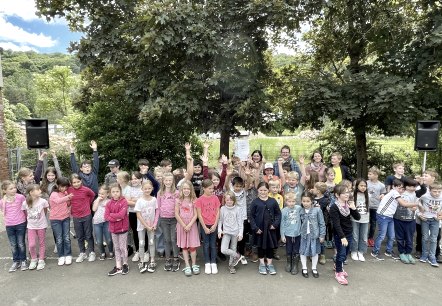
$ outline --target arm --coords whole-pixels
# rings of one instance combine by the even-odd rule
[[[222,234],[222,227],[224,219],[224,216],[223,211],[224,210],[220,209],[219,216],[219,220],[217,228],[218,228],[218,237],[221,238]]]
[[[301,173],[300,179],[300,183],[304,186],[305,186],[306,176],[306,171],[304,162],[305,160],[304,156],[301,155],[299,158],[299,166]]]
[[[184,228],[186,227],[186,225],[182,219],[179,213],[180,211],[180,206],[179,208],[180,204],[178,200],[177,199],[175,206],[175,217],[178,223]]]
[[[408,208],[412,208],[417,206],[417,203],[410,203],[403,199],[404,198],[398,197],[400,198],[396,198],[396,199],[401,206]]]
[[[146,175],[148,179],[152,182],[153,188],[152,194],[155,195],[157,194],[160,188],[160,184],[159,183],[149,171],[147,171]]]
[[[345,237],[345,235],[341,227],[340,220],[340,215],[339,210],[337,207],[333,206],[330,209],[330,218],[332,222],[333,227],[338,235],[340,239],[346,238]],[[337,205],[339,205],[339,203],[334,204]]]
[[[51,151],[51,152],[53,159],[54,166],[57,174],[57,177],[62,177],[62,173],[60,169],[60,167],[56,154],[54,150]]]
[[[237,213],[237,220],[239,227],[238,235],[238,239],[240,242],[243,238],[244,224],[244,223],[243,219],[241,215],[242,214]]]
[[[154,222],[153,226],[155,230],[156,229],[158,224],[159,216],[159,212],[160,212],[158,208],[155,209],[155,215]]]
[[[70,145],[70,161],[71,169],[73,173],[79,173],[79,170],[76,159],[75,160],[74,147],[71,143]]]
[[[123,200],[118,200],[123,202],[119,203],[121,207],[121,210],[115,213],[109,213],[109,217],[113,219],[112,221],[118,221],[124,218],[127,214],[127,202],[124,198]]]
[[[210,234],[210,231],[206,226],[203,219],[201,212],[201,208],[197,208],[197,212],[198,218],[200,222],[200,224],[206,234]]]
[[[93,167],[92,171],[98,176],[99,166],[99,159],[97,149],[97,144],[93,139],[90,143],[90,147],[92,148],[93,152]]]
[[[47,152],[43,152],[39,157],[39,159],[36,166],[34,173],[34,179],[37,184],[39,184],[41,180],[42,173],[43,167],[43,161],[46,156],[47,156]]]
[[[320,208],[318,208],[317,211],[319,226],[319,237],[321,242],[323,242],[326,234],[326,227],[324,219],[323,214]]]
[[[50,197],[50,203],[52,203],[58,205],[68,201],[72,198],[72,195],[68,195],[61,197],[58,196],[56,192],[53,192]]]
[[[215,223],[212,226],[210,230],[212,232],[214,232],[216,230],[220,216],[220,204],[217,208],[217,214],[215,219]],[[217,199],[218,201],[218,198]]]
[[[419,190],[415,191],[416,197],[420,198],[421,197],[427,192],[427,188],[426,185],[422,184],[420,186],[421,188]]]
[[[276,228],[280,225],[281,219],[281,211],[277,202],[274,199],[274,209],[273,207],[274,215],[274,220],[273,224],[272,224],[274,228]]]
[[[149,229],[150,229],[150,228],[146,222],[142,217],[141,212],[137,211],[136,212],[137,220],[142,224],[144,228]]]
[[[231,189],[230,187],[232,178],[233,170],[232,168],[228,167],[226,167],[226,177],[224,183],[224,188],[226,191],[230,191]]]
[[[225,182],[227,174],[226,171],[227,173],[227,159],[226,157],[226,162],[225,164],[223,159],[223,161],[222,170],[220,176],[220,186],[224,186],[225,184]],[[225,157],[224,154],[223,156]]]
[[[280,177],[281,181],[281,186],[284,186],[286,182],[286,180],[282,166],[283,162],[283,160],[282,158],[278,158],[277,162],[278,166],[278,173],[280,174],[276,174],[276,171],[275,174]]]
[[[99,206],[100,202],[102,199],[99,195],[96,200],[93,202],[92,211],[96,212]]]
[[[186,179],[190,181],[192,178],[194,172],[193,167],[193,159],[190,152],[191,147],[190,143],[186,143],[185,146],[186,156],[187,168]]]
[[[203,175],[203,179],[208,179],[209,177],[208,173],[209,173],[208,169],[207,162],[204,162],[203,160],[203,167],[202,171]]]

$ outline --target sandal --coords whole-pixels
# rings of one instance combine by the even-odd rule
[[[193,265],[192,268],[193,274],[196,275],[200,274],[200,270],[199,265]]]
[[[306,269],[302,269],[302,273],[303,277],[308,278],[309,277],[308,270]]]
[[[192,269],[188,266],[186,267],[182,270],[184,272],[185,276],[192,276]]]
[[[319,278],[319,274],[317,270],[315,269],[313,269],[312,272],[313,277],[315,278]]]

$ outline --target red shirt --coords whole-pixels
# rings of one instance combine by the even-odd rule
[[[85,186],[81,186],[81,187],[77,189],[70,187],[67,189],[67,193],[70,194],[72,193],[74,195],[71,201],[71,215],[75,218],[81,218],[87,216],[91,214],[91,204],[95,198],[95,194],[92,190]]]
[[[201,214],[205,225],[214,225],[216,221],[216,217],[219,211],[220,203],[220,202],[217,196],[215,195],[208,196],[202,195],[201,197],[197,199],[195,203],[195,207],[201,209]]]

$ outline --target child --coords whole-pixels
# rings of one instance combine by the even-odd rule
[[[69,179],[60,176],[57,180],[49,199],[50,215],[50,220],[52,229],[55,239],[58,256],[58,265],[61,266],[65,264],[69,266],[72,262],[70,234],[70,228],[71,200],[74,194],[68,194],[67,190],[70,185]]]
[[[306,279],[309,276],[307,266],[307,256],[310,256],[312,261],[312,274],[314,278],[318,278],[319,274],[317,270],[318,256],[321,252],[321,244],[324,240],[326,230],[323,215],[321,209],[318,207],[312,207],[312,197],[314,196],[309,193],[302,194],[302,201],[303,211],[301,211],[301,231],[300,254],[302,266],[302,274]]]
[[[275,275],[276,271],[272,262],[274,251],[278,246],[278,242],[276,232],[276,228],[279,226],[281,218],[281,212],[278,204],[275,199],[269,197],[269,185],[265,182],[258,183],[258,197],[252,202],[250,212],[250,222],[251,228],[254,234],[254,242],[258,249],[258,255],[260,263],[259,266],[259,274],[267,275],[267,269],[271,275]],[[267,265],[266,267],[265,260],[267,258]]]
[[[138,161],[139,171],[142,176],[142,182],[143,184],[146,180],[150,180],[152,182],[153,186],[152,197],[156,197],[160,187],[159,181],[157,181],[155,177],[148,171],[149,169],[149,161],[146,159],[141,159]],[[162,173],[161,176],[162,178]]]
[[[165,251],[166,260],[164,270],[167,271],[171,271],[175,272],[179,270],[180,265],[180,261],[178,257],[179,251],[177,244],[177,238],[176,227],[177,221],[175,217],[175,209],[176,199],[178,196],[178,192],[176,189],[174,181],[174,177],[172,173],[169,172],[164,174],[157,200],[158,201],[158,205],[160,221],[160,225],[163,235],[164,235]],[[172,262],[171,254],[174,257]]]
[[[231,190],[235,196],[235,205],[237,208],[241,217],[243,224],[242,226],[243,230],[243,237],[249,234],[250,230],[250,226],[247,220],[247,203],[245,187],[244,179],[238,176],[235,176],[232,181],[232,186],[229,186],[229,190]],[[240,257],[241,264],[245,265],[248,263],[245,257],[245,252],[246,242],[245,238],[238,241],[237,246],[238,251],[241,256]]]
[[[264,167],[263,178],[262,176],[263,181],[268,183],[271,179],[279,180],[279,177],[275,175],[274,174],[274,168],[272,164],[273,163],[266,163]],[[282,166],[282,158],[281,160],[281,168]],[[281,176],[282,174],[282,170],[280,174]],[[279,160],[278,161],[279,163]]]
[[[353,241],[351,247],[351,256],[352,260],[357,261],[365,262],[365,258],[364,255],[367,251],[368,228],[369,222],[369,198],[367,188],[367,182],[363,179],[358,179],[355,184],[354,197],[356,208],[360,215],[360,219],[356,220],[352,217]]]
[[[442,218],[442,184],[438,182],[435,182],[429,186],[429,192],[428,192],[420,198],[422,213],[418,213],[421,220],[422,234],[422,255],[419,261],[422,262],[428,262],[434,267],[438,267],[439,265],[436,260],[436,247],[439,228],[439,223]]]
[[[28,240],[29,250],[31,257],[31,261],[29,267],[29,271],[34,269],[41,270],[45,268],[45,237],[47,225],[46,215],[47,209],[49,206],[48,202],[41,197],[41,190],[39,184],[32,184],[27,186],[26,193],[27,195],[25,200],[22,205],[22,210],[26,211],[27,217]],[[36,250],[37,244],[37,238],[39,242],[39,248],[38,265],[37,262],[37,254]]]
[[[236,251],[237,242],[243,240],[243,214],[236,205],[236,198],[234,193],[228,190],[224,195],[224,206],[221,207],[218,225],[218,238],[222,237],[221,246],[221,252],[226,255],[230,255],[229,266],[229,271],[232,275],[236,273],[235,267],[241,259],[241,255]]]
[[[374,239],[373,239],[376,227],[376,212],[378,208],[381,198],[381,194],[386,194],[385,185],[377,179],[380,174],[380,170],[376,167],[371,167],[368,171],[368,175],[367,188],[369,196],[369,221],[370,225],[368,237],[368,246],[373,248],[374,244]]]
[[[175,205],[175,216],[177,221],[177,225],[176,229],[177,233],[177,243],[178,247],[182,248],[185,265],[183,271],[186,276],[197,275],[200,273],[200,267],[196,263],[196,250],[200,245],[200,240],[198,232],[198,228],[196,222],[198,216],[196,206],[195,207],[196,196],[191,182],[185,179],[180,186],[179,195]],[[192,266],[190,266],[189,259],[189,252],[192,262]]]
[[[333,168],[327,168],[326,173],[326,181],[327,189],[330,194],[333,194],[334,188],[336,185],[334,181],[335,176],[335,172]]]
[[[393,242],[395,237],[394,232],[394,225],[393,216],[396,211],[398,204],[404,207],[410,208],[418,206],[416,203],[409,203],[402,198],[401,195],[404,191],[403,184],[400,180],[396,179],[393,182],[393,188],[382,198],[377,211],[378,235],[371,253],[372,256],[379,260],[384,260],[379,254],[381,244],[387,234],[388,240],[385,255],[394,259],[400,259],[393,251]]]
[[[89,160],[84,160],[81,164],[79,169],[76,161],[74,151],[75,149],[71,143],[70,146],[70,150],[71,152],[70,157],[70,161],[72,172],[78,175],[84,186],[92,190],[96,196],[98,193],[98,179],[99,163],[99,159],[97,149],[97,144],[93,139],[89,145],[93,152],[93,163]]]
[[[35,174],[31,169],[27,168],[21,168],[19,171],[17,176],[18,176],[16,185],[17,191],[19,194],[26,195],[26,190],[28,185],[33,184],[39,184],[41,180],[42,171],[43,167],[43,161],[46,156],[47,156],[47,152],[43,152],[39,157],[37,165],[35,169]]]
[[[342,285],[347,285],[348,283],[347,279],[348,275],[343,269],[343,265],[351,248],[352,236],[352,222],[350,216],[356,220],[360,220],[360,215],[353,201],[349,201],[350,190],[344,185],[337,185],[334,189],[334,194],[336,199],[335,204],[330,206],[330,217],[332,221],[335,245],[337,251],[335,267],[335,279]]]
[[[279,180],[278,180],[273,179],[268,182],[270,190],[269,195],[269,197],[274,198],[277,202],[281,210],[284,206],[284,200],[282,195],[280,193],[279,195],[281,185]]]
[[[119,173],[120,169],[120,164],[118,160],[117,159],[113,159],[108,163],[107,167],[109,167],[110,171],[110,172],[105,175],[105,184],[108,188],[109,186],[109,185],[117,182],[117,174]]]
[[[92,209],[95,213],[93,219],[93,224],[96,242],[100,250],[100,255],[99,260],[104,261],[106,257],[105,247],[103,241],[105,240],[108,247],[109,253],[109,259],[114,259],[114,251],[113,244],[110,231],[109,230],[109,222],[105,220],[104,216],[105,212],[105,208],[109,201],[109,187],[106,185],[102,185],[99,190],[98,196],[96,200],[94,201]]]
[[[159,216],[158,204],[156,198],[151,195],[153,189],[153,185],[151,181],[147,180],[142,185],[142,196],[136,201],[134,212],[135,210],[138,221],[137,227],[139,243],[140,261],[141,261],[138,266],[141,274],[147,271],[151,273],[155,272],[156,268],[155,257],[155,231],[157,227]],[[145,257],[146,233],[147,232],[149,251]],[[150,253],[150,264],[147,263],[149,259],[149,255]]]
[[[400,206],[398,206],[394,215],[394,228],[400,260],[406,264],[415,264],[415,261],[411,253],[413,246],[413,239],[416,226],[415,217],[416,208],[407,208]],[[418,197],[416,195],[416,189],[418,182],[406,177],[403,179],[405,190],[401,197],[409,203],[414,203],[418,201]],[[426,186],[421,187],[426,191]]]
[[[167,159],[163,159],[160,163],[160,167],[162,168],[164,173],[172,172],[172,164],[171,160]]]
[[[108,204],[106,205],[104,218],[109,222],[109,230],[111,233],[115,253],[116,265],[112,270],[108,272],[108,276],[113,276],[117,274],[125,275],[129,272],[128,259],[127,241],[129,225],[128,208],[127,200],[122,195],[122,191],[119,183],[110,185],[111,198]]]
[[[217,228],[219,217],[219,213],[220,203],[217,196],[213,195],[214,186],[212,181],[206,178],[202,183],[203,193],[196,201],[195,206],[196,206],[201,228],[201,234],[204,244],[205,274],[217,274],[218,272],[216,261],[217,250],[216,246]]]
[[[202,181],[204,180],[203,170],[203,166],[201,161],[194,161],[191,157],[191,144],[186,142],[185,147],[187,164],[187,168],[186,179],[192,182],[195,192],[197,196],[200,196],[202,191],[201,189],[202,185]]]
[[[94,250],[94,240],[92,234],[92,225],[91,204],[95,197],[94,191],[82,185],[82,181],[79,175],[75,173],[71,175],[71,182],[72,186],[67,189],[68,194],[73,194],[71,201],[71,214],[73,218],[74,227],[79,247],[80,253],[76,260],[77,263],[81,263],[87,258],[89,262],[95,261],[96,257]],[[88,244],[88,250],[89,256],[87,255],[85,245],[86,240]]]
[[[280,227],[281,241],[286,244],[286,249],[287,263],[285,269],[285,271],[294,275],[298,274],[298,268],[300,257],[299,252],[301,237],[301,220],[300,216],[302,208],[300,205],[296,205],[296,195],[292,192],[288,192],[290,193],[285,194],[285,199],[286,207],[283,208],[281,212],[281,223]]]
[[[26,234],[26,215],[22,209],[22,204],[25,200],[24,196],[17,193],[16,185],[12,181],[6,180],[1,183],[1,190],[2,198],[0,201],[0,209],[3,213],[4,217],[4,221],[8,238],[12,252],[13,263],[8,272],[14,272],[19,268],[23,271],[27,270],[26,255],[25,232]]]
[[[333,249],[332,243],[333,235],[329,213],[328,208],[330,201],[330,199],[324,195],[327,190],[327,185],[323,182],[317,182],[314,186],[313,191],[314,197],[315,195],[314,202],[314,206],[320,207],[323,214],[324,220],[326,227],[326,234],[324,243],[321,244],[321,253],[319,259],[319,263],[323,265],[326,263],[325,252],[325,247],[328,246]]]
[[[404,169],[405,171],[404,163],[400,162],[396,163],[394,163],[393,166],[394,174],[392,175],[387,176],[386,180],[385,181],[386,191],[389,192],[392,188],[393,182],[396,178],[397,179],[402,181],[404,177]]]
[[[57,178],[62,177],[62,175],[58,161],[57,157],[56,156],[55,151],[51,151],[53,158],[54,167],[48,167],[45,172],[41,183],[42,197],[48,201],[53,189],[56,185],[56,182]]]
[[[304,162],[304,157],[300,155],[299,160],[299,168],[302,174],[301,179],[299,173],[295,171],[288,172],[286,176],[282,168],[283,162],[282,158],[278,159],[279,172],[281,175],[281,181],[283,192],[284,194],[290,192],[294,192],[297,196],[297,205],[301,205],[301,197],[305,189],[305,182],[306,178]]]

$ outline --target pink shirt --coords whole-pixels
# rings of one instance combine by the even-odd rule
[[[195,205],[197,209],[201,209],[201,214],[205,225],[214,225],[216,220],[216,217],[219,211],[220,203],[219,199],[216,195],[206,196],[202,195],[201,197],[196,200]]]
[[[63,220],[69,217],[70,217],[70,201],[66,193],[56,192],[52,192],[49,198],[50,214],[49,219],[52,220]]]
[[[178,190],[174,193],[166,192],[162,195],[158,194],[157,200],[158,204],[159,212],[159,216],[162,218],[175,218],[175,208],[176,200],[178,197]]]
[[[47,222],[45,213],[44,208],[50,207],[47,201],[42,198],[38,198],[32,205],[30,208],[25,200],[22,204],[22,210],[25,210],[27,213],[27,228],[30,229],[42,229],[47,228]]]
[[[4,216],[4,221],[6,226],[14,226],[26,222],[26,215],[22,209],[22,204],[24,200],[25,202],[25,198],[24,196],[20,194],[16,194],[15,198],[13,202],[5,202],[2,198],[0,201],[0,210],[3,212]]]

